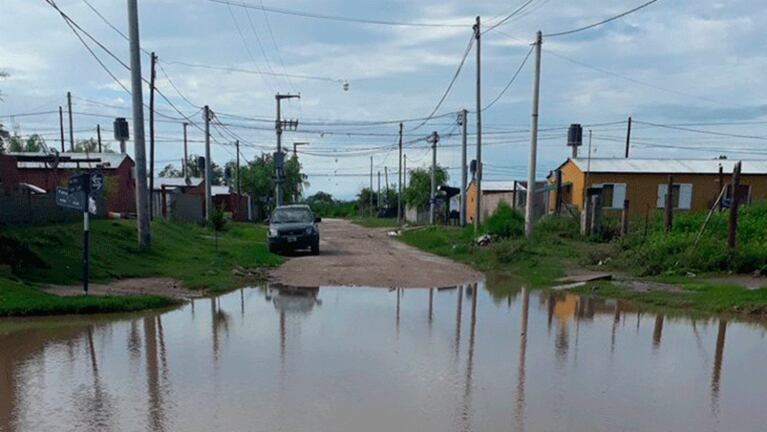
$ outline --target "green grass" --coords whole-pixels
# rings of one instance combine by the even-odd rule
[[[371,228],[394,228],[399,226],[398,222],[396,218],[380,218],[366,217],[364,218],[356,218],[350,219],[353,223],[364,227]]]
[[[95,282],[137,277],[170,277],[181,281],[185,287],[192,289],[205,289],[212,293],[222,292],[249,283],[248,279],[232,271],[237,267],[251,269],[281,264],[281,258],[268,252],[265,241],[266,235],[264,226],[230,223],[220,235],[217,249],[214,233],[210,230],[197,225],[156,222],[152,224],[152,249],[143,253],[137,247],[135,221],[119,221],[97,220],[92,223],[91,264],[91,280]],[[59,298],[40,291],[37,286],[48,284],[79,284],[81,280],[82,232],[80,223],[39,226],[16,226],[4,228],[0,240],[0,265],[12,268],[12,275],[0,273],[0,315],[20,314],[22,310],[30,314],[131,311],[151,307],[167,306],[171,301],[155,297],[83,297]]]

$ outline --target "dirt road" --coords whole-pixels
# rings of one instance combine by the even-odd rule
[[[481,278],[481,274],[463,264],[420,251],[387,236],[387,229],[375,229],[365,228],[344,220],[328,219],[321,222],[321,254],[317,256],[298,254],[289,258],[285,264],[270,273],[270,277],[274,282],[297,286],[327,286],[332,285],[365,286],[396,288],[428,288],[453,286],[477,281]]]

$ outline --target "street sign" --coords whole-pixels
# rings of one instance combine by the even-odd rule
[[[83,174],[78,174],[70,177],[68,183],[68,188],[70,192],[89,192],[90,184],[90,174],[85,173]]]
[[[82,211],[85,209],[86,197],[85,193],[81,191],[72,191],[71,189],[62,187],[57,187],[56,192],[56,203],[58,206],[72,209]]]
[[[103,174],[99,172],[95,172],[90,175],[90,192],[102,192],[104,185],[104,178]]]

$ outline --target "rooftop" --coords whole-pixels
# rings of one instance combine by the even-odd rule
[[[97,168],[108,169],[116,169],[122,164],[125,159],[131,160],[127,154],[113,153],[93,153],[63,152],[58,155],[59,161],[57,165],[57,169],[93,169]],[[55,160],[55,156],[47,153],[25,153],[11,152],[6,155],[17,157],[22,157],[26,160],[16,162],[19,169],[46,169],[51,167],[47,161]]]
[[[570,159],[583,173],[588,170],[593,173],[634,173],[657,174],[718,174],[720,165],[725,173],[731,173],[737,160],[731,159],[655,159],[633,158],[595,158],[591,157],[590,164],[587,158],[580,158]],[[742,160],[741,173],[746,174],[762,174],[767,175],[767,160]]]

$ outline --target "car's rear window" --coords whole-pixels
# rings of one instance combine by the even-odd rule
[[[298,208],[284,208],[275,210],[272,216],[271,221],[274,223],[292,223],[313,222],[313,215],[308,209]]]

